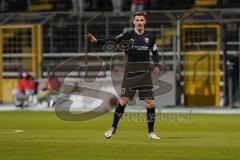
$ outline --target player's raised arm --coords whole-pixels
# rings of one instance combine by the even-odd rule
[[[85,35],[85,39],[92,43],[96,43],[102,45],[103,45],[108,42],[112,41],[113,42],[119,43],[126,37],[126,33],[123,33],[113,38],[110,38],[98,39],[94,36],[92,34],[88,33],[89,34]]]

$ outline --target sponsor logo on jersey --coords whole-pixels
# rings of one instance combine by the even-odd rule
[[[140,50],[149,50],[149,47],[145,46],[133,46],[135,49]]]

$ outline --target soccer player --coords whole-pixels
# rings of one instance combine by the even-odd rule
[[[159,75],[160,71],[157,66],[159,63],[157,48],[156,43],[155,45],[156,38],[154,35],[149,33],[145,31],[146,19],[146,13],[142,12],[137,12],[132,16],[132,21],[134,28],[134,30],[123,33],[114,38],[110,39],[96,39],[96,37],[89,33],[85,37],[89,42],[98,44],[103,45],[110,41],[118,43],[125,41],[126,42],[131,42],[131,47],[129,47],[124,51],[127,56],[127,63],[125,67],[125,71],[122,86],[121,97],[117,106],[114,114],[112,126],[104,135],[106,138],[110,138],[116,131],[118,123],[124,112],[124,110],[129,101],[133,99],[136,92],[138,89],[140,100],[144,100],[146,105],[147,111],[148,135],[148,139],[160,139],[154,132],[155,110],[154,98],[152,88],[153,90],[153,86],[151,76],[151,71],[152,71],[150,63],[150,50],[153,55],[152,57],[154,62],[153,73]],[[142,68],[146,69],[143,72]],[[133,84],[137,84],[134,87]],[[142,67],[138,67],[142,65]]]

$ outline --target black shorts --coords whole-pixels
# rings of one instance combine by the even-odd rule
[[[138,91],[140,100],[150,99],[154,99],[153,91],[153,87],[151,75],[150,71],[145,71],[147,72],[141,72],[124,74],[124,77],[121,89],[121,97],[126,97],[130,99],[128,100],[132,100],[134,97],[136,93],[136,91]]]

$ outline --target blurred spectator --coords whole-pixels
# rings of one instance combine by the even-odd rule
[[[80,13],[81,15],[83,13],[84,9],[84,0],[72,0],[73,11],[76,12]]]
[[[49,79],[45,82],[45,86],[41,92],[37,95],[37,99],[39,103],[46,102],[48,107],[54,107],[56,103],[57,103],[70,98],[71,94],[77,91],[78,93],[78,86],[76,82],[74,83],[74,87],[71,87],[67,86],[63,87],[62,88],[61,83],[59,80],[55,75],[51,74],[48,78]]]
[[[144,0],[132,0],[131,8],[131,12],[142,11],[144,8]]]
[[[110,0],[112,1],[113,11],[113,12],[117,12],[115,13],[120,12],[121,12],[122,8],[122,0]]]
[[[29,103],[33,101],[33,96],[36,92],[36,86],[34,78],[28,72],[24,70],[21,70],[20,73],[19,78],[17,84],[18,85],[16,89],[13,90],[13,95],[15,98],[15,103],[17,107],[26,107],[30,104]]]
[[[7,11],[7,1],[5,0],[0,0],[0,12],[4,12]]]
[[[42,90],[42,91],[37,94],[37,100],[39,103],[46,102],[48,107],[49,107],[53,106],[56,101],[56,97],[58,94],[60,87],[60,83],[58,79],[54,75],[50,75],[45,83],[45,86]],[[52,101],[52,105],[51,103]]]

